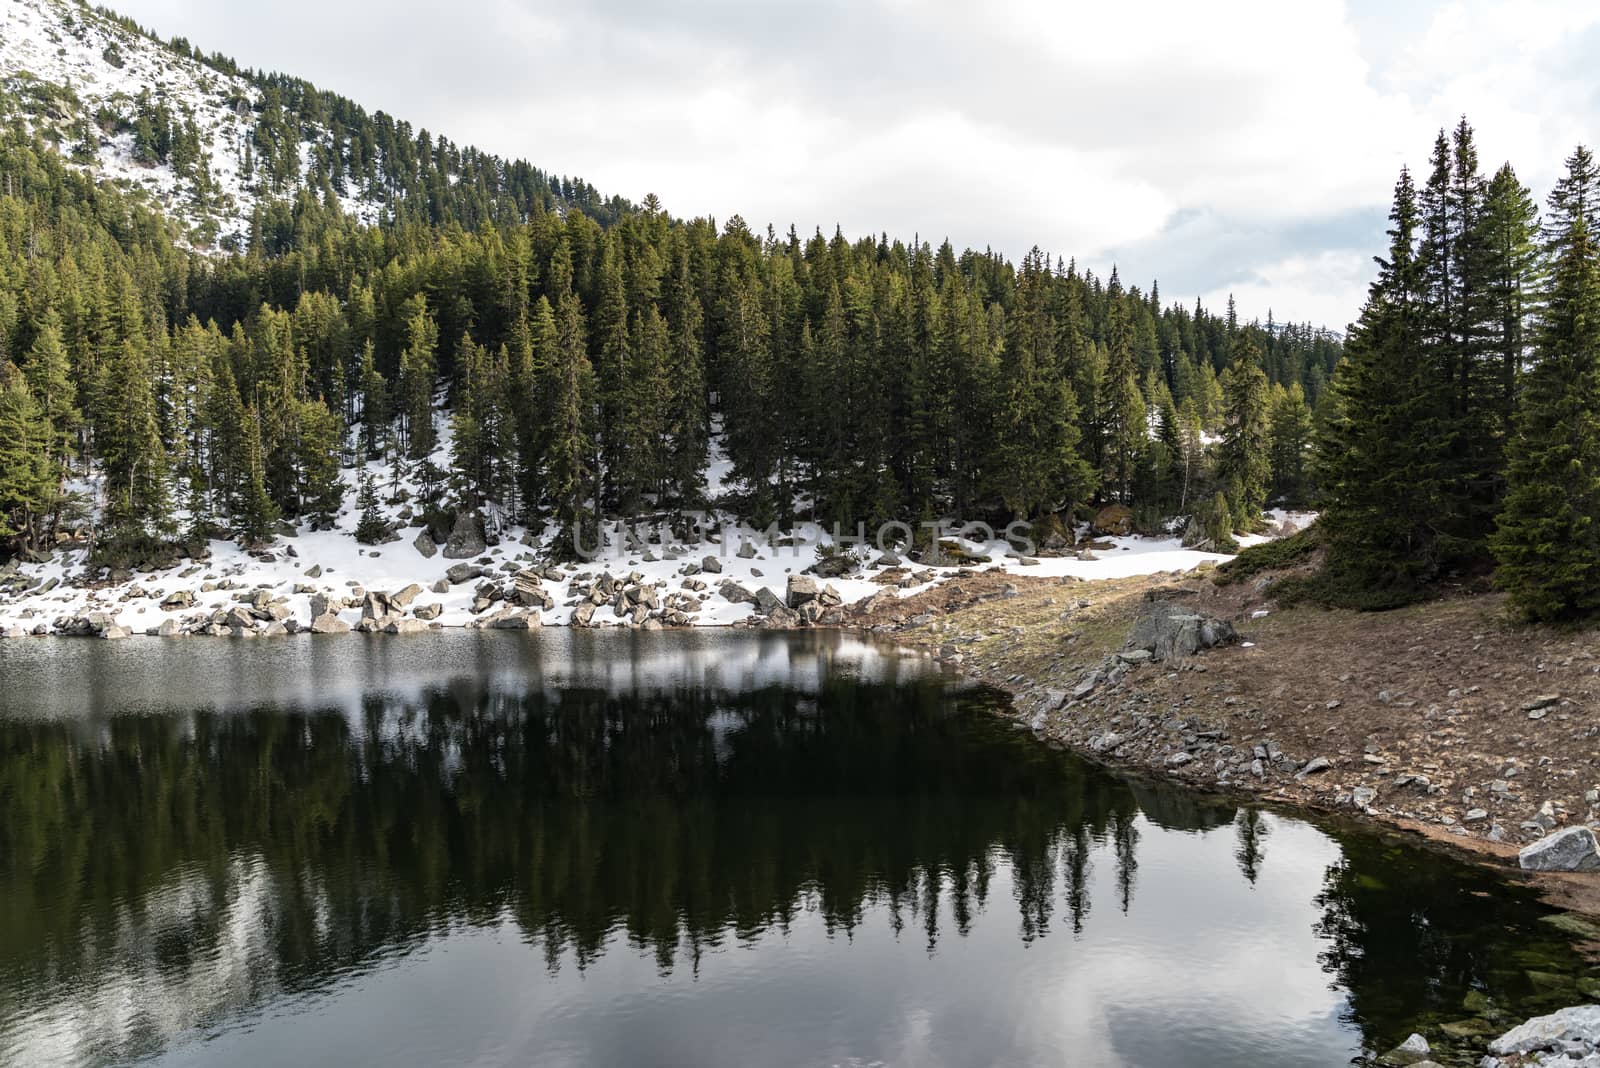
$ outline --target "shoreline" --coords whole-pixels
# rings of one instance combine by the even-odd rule
[[[1600,636],[1547,634],[1504,624],[1498,595],[1480,595],[1378,617],[1305,608],[1280,610],[1252,586],[1216,587],[1203,569],[1106,583],[1024,583],[1012,594],[983,577],[929,592],[885,612],[856,613],[866,631],[918,650],[973,681],[1009,694],[1011,704],[999,714],[1045,744],[1057,745],[1116,771],[1184,786],[1201,794],[1360,824],[1480,864],[1535,888],[1552,907],[1600,918],[1600,876],[1521,870],[1516,861],[1521,848],[1558,829],[1595,823],[1600,792],[1600,742],[1574,745],[1600,732],[1583,724],[1590,692],[1577,681],[1600,670]],[[1187,598],[1238,627],[1240,639],[1167,664],[1123,648],[1140,606],[1152,590]],[[1470,644],[1479,661],[1426,674],[1441,690],[1439,703],[1418,696],[1407,673],[1391,683],[1387,661],[1416,651],[1366,631],[1456,625],[1463,614],[1485,629]],[[1537,645],[1548,661],[1516,671],[1521,649],[1507,650],[1488,640],[1490,626],[1507,642]],[[1329,676],[1337,696],[1305,700]],[[1381,651],[1378,664],[1362,666],[1373,641]],[[1502,697],[1528,688],[1539,682],[1533,698]]]

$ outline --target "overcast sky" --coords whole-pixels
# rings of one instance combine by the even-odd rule
[[[1594,143],[1600,107],[1600,5],[1588,0],[1486,0],[1436,4],[1325,0],[1068,4],[1059,0],[811,0],[805,4],[736,0],[273,0],[111,0],[112,6],[166,36],[180,34],[249,66],[286,71],[437,132],[637,200],[654,191],[677,216],[742,214],[752,226],[915,236],[1019,255],[1033,245],[1142,285],[1158,278],[1164,300],[1237,296],[1241,314],[1343,326],[1358,310],[1382,236],[1389,195],[1402,162],[1423,171],[1434,131],[1465,113],[1476,127],[1485,171],[1509,158],[1541,202],[1563,158],[1576,142]]]

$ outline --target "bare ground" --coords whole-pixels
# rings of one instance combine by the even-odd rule
[[[1561,633],[1511,623],[1499,594],[1465,595],[1381,614],[1277,607],[1267,584],[1257,580],[1219,587],[1207,570],[1100,582],[1029,578],[992,572],[965,575],[910,599],[881,598],[853,610],[852,622],[928,651],[969,676],[1013,693],[1013,711],[1041,735],[1116,765],[1266,802],[1336,812],[1409,830],[1497,865],[1514,866],[1517,848],[1553,827],[1600,820],[1600,632]],[[1195,607],[1233,622],[1243,641],[1177,663],[1129,665],[1123,678],[1076,700],[1079,682],[1121,649],[1147,591],[1162,586],[1190,591]],[[1564,907],[1600,915],[1600,876],[1550,876],[1538,881]],[[1329,762],[1326,771],[1300,773],[1316,757]]]

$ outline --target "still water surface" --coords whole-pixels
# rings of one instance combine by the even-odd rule
[[[1030,740],[989,714],[998,698],[885,649],[836,635],[549,632],[261,642],[12,642],[0,649],[0,1063],[24,1065],[761,1065],[1345,1065],[1388,1050],[1414,1030],[1459,1036],[1461,1063],[1511,1021],[1576,1000],[1590,970],[1523,888],[1364,831],[1322,826],[1122,778]]]

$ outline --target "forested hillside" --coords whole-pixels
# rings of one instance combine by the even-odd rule
[[[23,105],[69,95],[6,70],[9,116],[0,144],[0,528],[10,552],[47,549],[62,530],[91,524],[102,547],[211,536],[264,540],[280,518],[322,526],[360,501],[373,513],[372,538],[385,534],[374,501],[416,486],[418,513],[489,509],[534,527],[556,519],[564,534],[601,514],[674,513],[705,507],[708,445],[715,434],[733,467],[719,505],[760,524],[804,518],[846,524],[932,518],[1062,520],[1093,502],[1127,502],[1149,530],[1167,516],[1203,512],[1218,540],[1258,523],[1267,498],[1305,499],[1312,416],[1342,351],[1339,336],[1304,326],[1251,323],[1179,303],[1035,250],[1015,264],[1000,255],[877,236],[751,230],[740,218],[675,220],[652,196],[636,207],[424,134],[285,77],[240,76],[263,92],[239,101],[251,164],[239,177],[256,206],[237,250],[196,250],[194,236],[163,204],[99,179],[102,169]],[[154,168],[188,136],[176,112],[144,122],[135,101],[133,144],[156,137]],[[170,70],[234,74],[233,64],[177,45]],[[274,129],[325,131],[320,151],[270,150]],[[347,209],[352,188],[383,206],[374,225]],[[362,487],[350,468],[378,458],[393,476]],[[123,118],[81,132],[87,144],[117,138]],[[75,7],[72,18],[99,27],[106,17]]]

